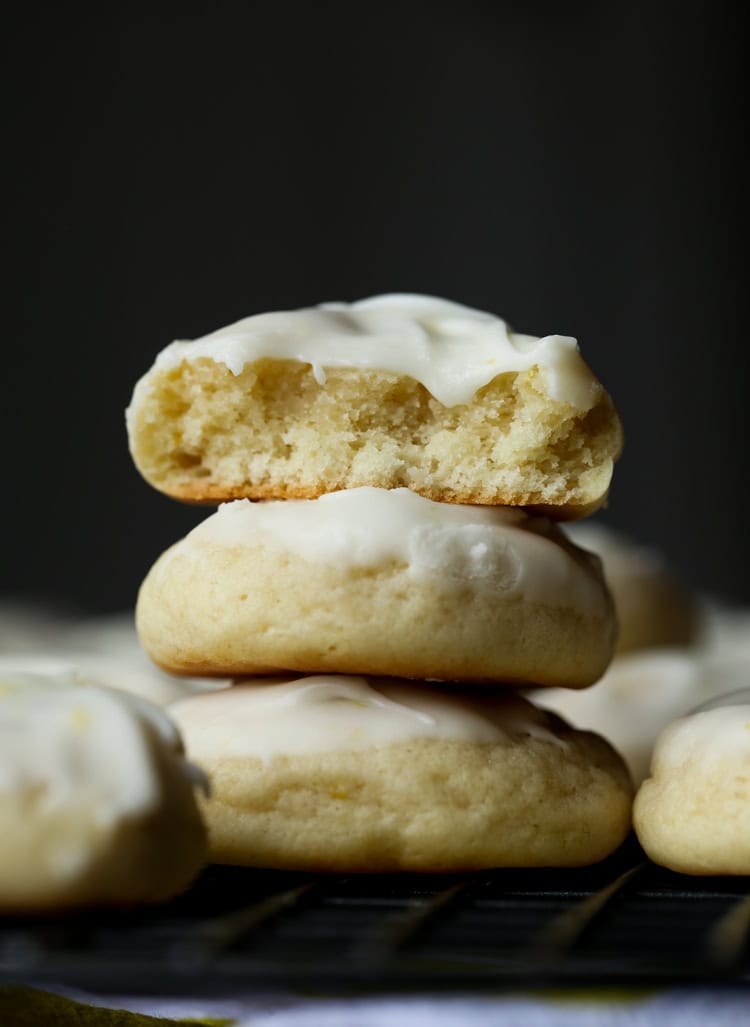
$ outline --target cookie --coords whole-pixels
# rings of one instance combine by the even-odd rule
[[[349,673],[478,682],[528,683],[580,687],[595,681],[607,667],[614,643],[615,619],[598,559],[574,547],[551,522],[514,509],[473,507],[436,503],[405,489],[392,491],[366,488],[331,493],[316,500],[253,502],[245,500],[224,505],[157,561],[142,585],[136,609],[136,626],[145,649],[161,667],[180,674],[238,676],[292,671]]]
[[[158,706],[163,707],[197,692],[229,686],[229,680],[177,677],[163,672],[142,653],[138,657],[108,656],[96,652],[74,651],[41,648],[37,653],[3,653],[0,657],[0,674],[19,672],[43,675],[67,675],[76,683],[114,689],[138,696]]]
[[[171,721],[155,705],[112,690],[82,685],[63,675],[52,677],[19,672],[0,673],[0,900],[0,911],[22,913],[94,905],[125,905],[162,900],[183,890],[204,864],[207,836],[195,801],[195,784],[205,784],[205,777],[184,759],[180,738]]]
[[[514,694],[412,685],[404,681],[321,675],[286,681],[260,681],[180,701],[170,709],[184,736],[188,754],[211,775],[212,795],[202,803],[209,829],[211,860],[223,863],[322,872],[458,872],[505,866],[573,866],[599,861],[619,845],[629,830],[632,790],[625,766],[611,747],[598,736],[573,729]]]
[[[152,486],[180,500],[218,503],[239,498],[264,499],[311,498],[340,489],[368,486],[387,488],[406,487],[438,502],[541,507],[557,519],[578,518],[603,503],[622,442],[620,421],[609,397],[582,359],[574,339],[553,335],[541,339],[515,334],[496,316],[433,297],[397,294],[288,312],[256,315],[191,342],[175,342],[166,348],[136,387],[127,414],[130,448],[137,468]]]
[[[681,648],[643,650],[616,657],[601,681],[591,688],[575,691],[568,689],[545,689],[530,694],[533,701],[558,714],[577,727],[599,733],[614,745],[625,760],[636,783],[640,783],[648,774],[653,749],[660,732],[673,720],[707,700],[737,688],[750,679],[750,657],[738,653],[727,655]]]
[[[654,753],[650,777],[641,785],[634,807],[634,824],[641,845],[654,862],[679,872],[697,875],[750,875],[750,705],[746,694],[742,705],[728,705],[694,714],[671,723],[660,736]]]
[[[747,660],[750,664],[750,607],[736,606],[712,598],[704,603],[701,635],[699,641],[702,649],[735,658]]]
[[[576,544],[597,554],[602,559],[605,577],[612,593],[618,618],[619,630],[616,651],[622,653],[654,647],[685,646],[695,641],[699,636],[701,619],[697,602],[670,574],[661,555],[653,549],[636,544],[622,534],[602,525],[588,522],[569,526],[569,533]]]
[[[9,607],[11,627],[23,622],[23,630],[10,632],[0,647],[0,672],[19,671],[45,675],[71,675],[82,683],[117,689],[131,693],[163,707],[194,692],[228,686],[229,680],[176,677],[163,672],[148,659],[137,638],[133,611],[83,618],[60,615],[46,622],[44,610],[34,610],[35,617],[28,615],[24,608]]]

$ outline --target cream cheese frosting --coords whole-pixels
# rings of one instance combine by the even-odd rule
[[[204,775],[184,759],[180,734],[167,716],[156,707],[137,697],[79,683],[71,674],[43,675],[17,671],[0,672],[0,796],[11,795],[35,801],[35,814],[85,806],[98,824],[108,824],[152,811],[162,801],[163,785],[158,768],[160,753],[167,753],[174,772],[182,774],[193,783],[206,786]]]
[[[565,749],[566,745],[552,730],[547,715],[519,697],[456,692],[436,687],[416,687],[400,681],[340,675],[314,675],[293,680],[261,679],[222,691],[181,700],[169,709],[182,732],[190,758],[199,762],[229,757],[256,758],[266,762],[280,756],[358,750],[401,743],[420,737],[480,743],[494,743],[521,735],[542,739]]]
[[[306,560],[334,562],[339,567],[375,567],[395,563],[406,565],[410,576],[423,580],[435,577],[459,587],[465,583],[552,606],[601,607],[603,589],[598,558],[574,547],[546,518],[530,516],[515,508],[467,506],[434,502],[405,488],[390,490],[365,487],[326,494],[317,499],[256,502],[241,500],[225,504],[198,526],[162,562],[159,573],[165,574],[171,559],[198,553],[204,544],[227,547],[263,545],[290,552]]]
[[[153,369],[166,371],[204,357],[225,365],[236,376],[247,364],[263,358],[296,360],[310,365],[318,382],[324,386],[328,369],[353,368],[406,375],[420,382],[436,400],[448,407],[468,403],[477,392],[499,374],[540,368],[550,397],[584,411],[593,407],[602,389],[581,357],[575,338],[553,334],[540,338],[513,333],[500,317],[447,300],[415,294],[386,294],[351,303],[333,302],[297,310],[256,314],[193,341],[175,341],[158,355]],[[141,389],[147,388],[148,374],[136,388],[131,410]]]

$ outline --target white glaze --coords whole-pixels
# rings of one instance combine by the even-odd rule
[[[403,488],[389,490],[364,487],[327,494],[317,499],[256,502],[241,500],[225,504],[193,530],[161,563],[160,573],[165,574],[171,560],[181,556],[201,556],[203,545],[230,547],[260,545],[288,552],[310,562],[330,562],[341,568],[404,565],[416,581],[440,580],[442,587],[469,585],[550,606],[600,610],[604,599],[598,558],[574,548],[548,519],[528,515],[516,508],[468,506],[435,502]]]
[[[359,750],[402,743],[419,737],[482,743],[506,741],[511,737],[527,735],[565,748],[566,744],[551,730],[547,716],[520,697],[488,694],[461,694],[434,686],[416,686],[400,681],[339,675],[315,675],[292,680],[260,679],[222,691],[181,700],[169,709],[181,730],[190,758],[200,763],[226,757],[255,758],[267,762],[279,756]]]
[[[697,764],[703,764],[707,767],[730,760],[739,760],[745,763],[750,772],[750,704],[723,706],[688,716],[669,724],[659,737],[654,753],[652,768],[657,774],[678,770],[688,765],[693,773]]]
[[[750,683],[750,660],[734,654],[723,655],[687,649],[675,648],[643,651],[617,657],[599,683],[588,689],[543,689],[533,693],[534,702],[559,714],[578,728],[596,731],[609,740],[625,758],[636,785],[647,776],[656,739],[668,723],[709,699],[732,691]]]
[[[726,605],[713,599],[704,602],[703,609],[701,643],[704,648],[719,653],[746,658],[750,666],[750,607],[737,607]]]
[[[264,358],[296,360],[311,365],[317,381],[324,386],[327,368],[360,368],[409,376],[420,382],[445,407],[468,403],[476,392],[500,374],[540,367],[550,397],[583,410],[591,409],[602,389],[581,357],[575,339],[557,334],[538,338],[511,333],[503,319],[450,301],[422,295],[388,294],[351,303],[325,303],[320,306],[251,316],[196,340],[174,342],[159,354],[153,370],[166,372],[184,362],[207,358],[224,365],[237,376],[248,363]],[[132,406],[148,384],[148,375],[137,385]]]
[[[38,608],[14,605],[0,608],[0,672],[21,671],[44,675],[73,675],[78,682],[126,691],[163,707],[184,696],[229,685],[229,679],[176,677],[163,671],[152,663],[141,648],[135,629],[133,611],[81,619],[75,619]]]
[[[148,661],[144,654],[126,656],[109,656],[99,653],[69,651],[40,647],[36,653],[3,653],[0,657],[0,674],[17,671],[40,675],[66,675],[78,684],[91,685],[114,689],[138,696],[160,707],[165,707],[181,698],[203,691],[210,691],[229,686],[229,679],[176,678],[160,670]]]
[[[205,786],[205,777],[182,757],[182,741],[172,721],[158,708],[135,696],[79,683],[72,675],[44,675],[8,670],[0,674],[0,795],[36,796],[35,814],[68,808],[86,806],[96,821],[105,824],[151,811],[163,800],[163,784],[159,768],[160,750],[167,755],[175,773],[182,773],[191,781]]]

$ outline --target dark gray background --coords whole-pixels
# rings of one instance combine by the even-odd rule
[[[736,142],[741,123],[739,26],[729,3],[650,4],[581,2],[475,3],[211,5],[143,15],[125,5],[107,5],[90,17],[30,6],[6,26],[6,160],[14,175],[9,197],[11,266],[2,404],[6,427],[2,594],[59,599],[96,611],[129,605],[151,560],[204,514],[161,497],[140,481],[127,456],[122,413],[136,379],[171,338],[196,336],[253,312],[396,290],[429,292],[498,312],[521,332],[573,334],[620,407],[628,438],[604,519],[663,549],[676,569],[701,588],[748,600],[748,542],[741,500],[747,475],[746,347],[739,335],[740,218]]]

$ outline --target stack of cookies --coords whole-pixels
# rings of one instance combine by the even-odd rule
[[[184,734],[188,755],[209,774],[213,793],[204,802],[212,860],[253,866],[340,871],[453,871],[505,866],[576,865],[597,861],[617,847],[629,829],[632,788],[621,758],[599,736],[576,730],[518,695],[518,687],[584,687],[598,680],[612,656],[616,620],[598,560],[571,543],[553,523],[593,512],[605,499],[622,434],[613,405],[569,338],[519,336],[493,315],[424,296],[394,295],[292,312],[255,316],[194,342],[172,343],[136,387],[128,415],[131,452],[145,480],[177,499],[223,505],[157,561],[141,588],[136,617],[142,643],[155,662],[173,673],[233,677],[233,687],[183,700],[169,709]]]

